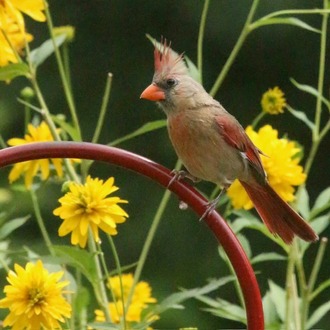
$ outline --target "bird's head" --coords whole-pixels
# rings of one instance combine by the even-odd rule
[[[180,55],[173,51],[168,43],[164,40],[159,47],[155,46],[154,55],[154,68],[155,70],[152,82],[143,92],[140,97],[141,98],[158,102],[167,114],[178,110],[183,106],[187,108],[191,105],[193,106],[193,98],[200,90],[204,91],[203,87],[196,82],[190,77],[182,54]]]

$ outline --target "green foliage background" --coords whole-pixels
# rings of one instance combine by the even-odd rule
[[[191,0],[173,1],[135,0],[129,1],[111,0],[50,0],[50,4],[55,26],[70,25],[76,27],[76,36],[70,50],[72,80],[84,141],[90,141],[93,134],[108,72],[114,75],[106,124],[99,140],[105,144],[133,131],[147,122],[165,118],[155,104],[139,99],[140,92],[151,82],[153,71],[153,47],[145,36],[146,32],[158,39],[163,36],[172,41],[173,48],[179,52],[184,52],[196,63],[198,29],[203,1]],[[290,105],[311,115],[315,106],[315,98],[303,93],[299,93],[288,78],[294,77],[298,82],[316,86],[317,82],[319,47],[319,35],[291,26],[279,25],[258,29],[249,36],[216,98],[246,127],[260,111],[260,100],[262,93],[270,87],[277,85],[284,91]],[[218,255],[216,241],[207,229],[190,210],[182,211],[178,208],[179,201],[173,197],[160,226],[151,250],[142,278],[150,282],[153,288],[153,294],[159,300],[180,287],[191,288],[204,285],[207,278],[228,275],[228,270]],[[91,172],[103,178],[115,176],[121,197],[130,201],[126,209],[130,215],[129,221],[119,228],[119,234],[115,239],[123,265],[136,262],[146,234],[163,192],[162,188],[144,178],[118,168],[95,163]],[[242,1],[212,0],[208,16],[204,44],[204,86],[208,90],[234,46],[252,2]],[[188,300],[185,310],[164,313],[159,324],[159,328],[175,328],[194,325],[200,329],[215,329],[234,328],[238,324],[213,317],[200,310],[202,303]],[[1,115],[0,128],[2,136],[6,138],[23,135],[24,115],[22,106],[17,104],[15,92],[26,85],[25,79],[20,78],[13,81],[10,86],[0,84],[0,99]],[[176,157],[168,139],[166,129],[160,129],[124,143],[118,146],[152,159],[170,168],[174,167]],[[63,95],[54,57],[50,57],[39,69],[40,82],[52,113],[69,114]],[[312,201],[330,182],[329,135],[321,146],[307,186]],[[306,128],[287,113],[279,116],[267,117],[271,125],[282,133],[289,132],[290,139],[296,140],[308,150],[311,137]],[[285,283],[285,267],[281,267],[281,260],[256,265],[257,276],[263,295],[268,287],[267,279],[271,278],[275,283]],[[256,17],[283,8],[310,8],[311,1],[279,1],[263,0],[260,5]],[[16,232],[16,243],[38,248],[39,230],[31,220],[23,229]],[[49,185],[40,193],[43,213],[50,214],[55,207],[60,193],[57,185]],[[262,251],[279,252],[279,248],[258,233],[245,231],[255,254]],[[48,38],[47,26],[27,19],[27,24],[35,39],[32,44],[32,49]],[[23,192],[15,192],[19,207],[11,212],[20,216],[28,214],[31,210],[29,201],[25,200]],[[55,237],[60,221],[51,215],[48,225]],[[218,295],[230,299],[232,295],[232,286],[225,286]],[[303,19],[318,28],[321,20],[316,16],[307,16]],[[326,96],[329,97],[330,75],[328,62],[326,73]],[[8,168],[1,172],[1,186],[7,186]],[[208,183],[201,183],[197,187],[210,193],[214,187]],[[329,277],[326,261],[319,279],[324,280]],[[307,259],[312,263],[317,248],[309,250]],[[321,321],[325,329],[330,320],[329,316]],[[322,1],[313,1],[314,7],[322,7]],[[319,297],[319,301],[328,299],[325,293]],[[329,260],[329,248],[324,259]]]

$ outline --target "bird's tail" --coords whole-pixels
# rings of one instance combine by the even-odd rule
[[[251,185],[241,181],[241,183],[245,189],[260,216],[270,231],[272,233],[281,237],[286,244],[291,244],[295,234],[302,239],[310,242],[315,241],[319,238],[307,222],[284,201],[281,198],[271,187],[268,183],[264,185],[255,184]]]

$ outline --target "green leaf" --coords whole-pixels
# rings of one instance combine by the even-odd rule
[[[76,268],[90,281],[93,286],[98,279],[97,274],[94,262],[90,262],[92,257],[91,254],[84,250],[79,249],[74,247],[66,246],[54,246],[53,248],[57,256],[63,258],[65,263],[72,266]]]
[[[295,79],[291,78],[290,80],[293,85],[300,90],[312,95],[316,97],[316,98],[321,97],[322,102],[327,106],[330,111],[330,100],[326,99],[323,95],[320,95],[319,91],[313,87],[309,85],[303,84],[298,83]]]
[[[280,254],[274,252],[270,252],[268,253],[262,253],[256,256],[251,259],[251,264],[255,264],[261,262],[279,260],[284,260],[288,259],[284,256]]]
[[[0,188],[0,204],[6,204],[12,201],[13,200],[13,196],[12,192],[8,189],[4,188]],[[0,223],[1,221],[1,213],[0,215]]]
[[[87,310],[87,306],[89,306],[90,302],[90,293],[88,289],[87,288],[80,285],[79,285],[78,289],[75,294],[74,297],[74,301],[75,311],[76,315],[83,315],[82,313],[86,312]]]
[[[246,254],[249,259],[252,257],[252,252],[250,244],[248,240],[243,234],[240,233],[236,235],[242,246]]]
[[[259,218],[254,215],[251,211],[249,211],[242,209],[238,209],[240,210],[233,210],[233,213],[241,218],[246,219],[253,221],[258,221],[256,222],[260,221],[258,220]]]
[[[27,64],[23,63],[17,63],[13,64],[10,64],[6,66],[0,68],[0,81],[9,81],[19,76],[27,76],[29,72],[29,68]]]
[[[293,17],[279,17],[277,18],[262,18],[250,25],[251,30],[258,28],[262,26],[280,24],[291,25],[313,32],[318,33],[322,32],[301,20],[297,18]]]
[[[309,120],[307,116],[304,112],[293,109],[291,106],[287,105],[286,106],[286,107],[291,114],[296,118],[303,122],[313,131],[315,126],[313,122]]]
[[[329,225],[330,223],[330,212],[329,214],[323,215],[313,219],[314,220],[308,223],[319,236]],[[300,241],[301,249],[301,253],[304,253],[307,248],[314,243],[304,241]]]
[[[6,223],[3,224],[0,229],[0,240],[2,240],[8,236],[15,230],[25,224],[25,222],[30,218],[29,214],[28,216],[18,218],[10,220],[7,220]]]
[[[309,196],[307,190],[305,186],[301,187],[301,192],[298,199],[296,204],[297,210],[301,213],[304,218],[308,219],[310,214],[309,200]]]
[[[231,227],[235,234],[239,232],[243,229],[247,227],[249,228],[252,225],[256,225],[260,224],[260,220],[250,212],[242,209],[243,210],[233,210],[233,213],[238,216],[231,224]]]
[[[122,330],[121,325],[116,325],[112,323],[106,322],[101,322],[103,323],[97,322],[91,322],[93,323],[88,323],[88,327],[90,327],[95,330]]]
[[[324,281],[320,284],[318,286],[313,292],[311,296],[311,300],[312,300],[316,297],[323,291],[329,287],[330,287],[330,279],[328,279]]]
[[[43,43],[37,48],[31,51],[30,58],[32,64],[35,68],[42,64],[47,58],[55,52],[54,44],[55,42],[56,47],[58,47],[62,45],[66,39],[66,34],[63,34],[59,35],[54,38],[54,43],[52,39],[49,39]]]
[[[158,305],[151,309],[152,313],[158,315],[163,312],[169,309],[174,308],[178,309],[179,308],[184,308],[180,304],[186,300],[192,298],[199,299],[200,296],[207,294],[232,281],[236,278],[230,275],[219,279],[210,281],[211,282],[203,287],[186,290],[172,294],[166,298]]]
[[[281,326],[276,310],[269,291],[268,290],[262,300],[263,309],[264,311],[265,329],[274,330],[280,330]]]
[[[314,219],[313,220],[310,224],[311,226],[317,234],[321,234],[329,225],[330,221],[330,213],[318,217]]]
[[[9,241],[0,241],[0,256],[1,260],[0,267],[1,270],[4,266],[4,265],[8,265],[12,262],[11,261],[7,256],[9,251]]]
[[[240,230],[244,228],[248,228],[253,229],[258,231],[276,243],[280,246],[286,251],[288,251],[288,245],[287,245],[279,238],[271,233],[270,232],[265,225],[265,224],[255,217],[251,215],[250,219],[249,217],[243,218],[239,218],[234,220],[235,227],[234,232],[236,233],[237,227]],[[241,212],[239,212],[235,211],[235,214],[241,214]]]
[[[133,132],[129,134],[115,140],[107,144],[110,146],[114,146],[131,139],[136,137],[161,128],[166,127],[168,121],[164,120],[157,120],[155,121],[149,122],[145,124]]]
[[[320,193],[315,202],[311,212],[310,217],[312,219],[317,215],[323,212],[329,208],[330,208],[330,186]]]
[[[215,300],[211,298],[204,296],[200,297],[196,298],[201,301],[210,306],[212,307],[208,308],[204,308],[202,309],[218,317],[236,321],[245,324],[247,323],[246,318],[246,313],[244,309],[242,307],[232,303],[226,300],[222,299],[219,298]]]
[[[328,187],[320,193],[318,197],[317,197],[313,208],[320,208],[324,206],[324,205],[329,203],[330,201],[330,187]]]
[[[327,301],[327,302],[323,304],[316,309],[308,320],[307,324],[307,328],[310,329],[327,314],[330,310],[330,301]]]
[[[286,293],[284,289],[273,282],[274,281],[269,280],[270,294],[271,299],[275,306],[276,311],[280,319],[284,322],[285,318],[285,301]]]
[[[73,141],[79,141],[79,134],[77,130],[70,124],[65,121],[65,116],[51,115],[52,118],[55,123],[72,138]]]

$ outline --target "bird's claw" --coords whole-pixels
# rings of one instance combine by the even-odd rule
[[[209,214],[213,212],[216,208],[222,195],[227,189],[227,187],[224,187],[220,192],[217,197],[213,200],[206,203],[206,209],[203,214],[199,220],[201,221],[205,219]]]
[[[167,186],[168,189],[175,181],[179,181],[185,178],[187,178],[191,180],[191,181],[195,183],[200,181],[200,180],[192,175],[188,172],[184,170],[175,170],[175,169],[171,171],[171,174],[173,174],[173,176],[168,185]]]
[[[203,214],[199,220],[200,221],[204,220],[207,216],[215,210],[219,201],[219,199],[217,198],[207,203],[206,204],[206,209]]]

